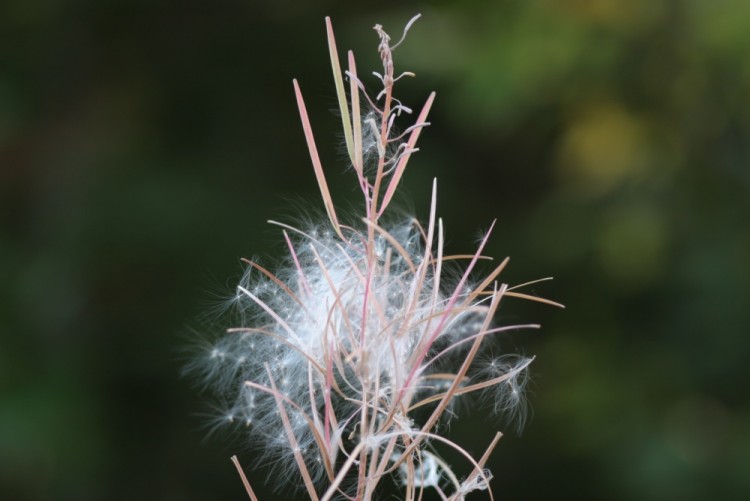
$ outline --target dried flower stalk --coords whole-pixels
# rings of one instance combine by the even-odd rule
[[[479,460],[435,430],[439,422],[453,415],[452,404],[462,395],[477,392],[494,403],[494,412],[524,415],[523,391],[531,358],[510,355],[477,357],[498,333],[537,325],[494,326],[492,321],[503,297],[512,296],[558,304],[518,292],[496,280],[508,261],[507,257],[486,277],[473,286],[471,276],[489,238],[489,230],[472,255],[445,256],[443,223],[436,215],[437,195],[434,181],[427,227],[412,219],[395,224],[380,222],[393,199],[426,121],[436,94],[431,93],[413,125],[396,134],[397,117],[413,113],[392,94],[396,82],[412,73],[395,74],[393,53],[418,15],[409,22],[400,41],[394,44],[380,25],[375,25],[384,72],[374,74],[383,86],[377,97],[368,95],[356,69],[353,53],[348,51],[348,70],[342,73],[330,18],[326,20],[328,42],[348,156],[364,198],[364,213],[357,224],[347,225],[340,220],[327,183],[300,88],[295,79],[294,88],[304,133],[329,224],[304,230],[272,221],[281,228],[289,253],[286,266],[273,273],[251,260],[233,299],[239,324],[209,346],[192,366],[223,403],[217,424],[239,424],[247,429],[250,442],[263,453],[259,463],[272,465],[282,479],[296,472],[311,499],[372,500],[382,480],[395,478],[406,500],[420,499],[425,488],[435,489],[443,500],[462,500],[470,491],[487,490],[492,476],[484,466],[501,435],[497,433]],[[461,480],[435,450],[449,446],[465,458],[473,470]],[[444,278],[445,263],[462,260],[467,262],[456,282]],[[243,479],[251,499],[257,499],[243,473]]]

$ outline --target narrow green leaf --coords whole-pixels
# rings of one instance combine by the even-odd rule
[[[352,129],[344,82],[341,70],[332,26],[330,17],[326,17],[326,22],[329,50],[334,79],[335,86],[338,99],[347,150],[352,163],[355,162],[353,134]]]

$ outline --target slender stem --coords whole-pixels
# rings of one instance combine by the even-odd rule
[[[252,501],[259,501],[253,490],[242,468],[236,455],[231,456],[231,460],[234,464],[240,476],[244,486],[248,495]]]

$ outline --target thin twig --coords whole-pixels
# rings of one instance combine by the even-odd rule
[[[259,501],[253,490],[242,468],[236,455],[231,456],[231,460],[234,464],[240,476],[245,488],[248,495],[252,501]]]

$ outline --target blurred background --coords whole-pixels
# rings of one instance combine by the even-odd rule
[[[565,310],[509,299],[501,310],[500,322],[541,322],[542,330],[516,333],[505,346],[533,355],[532,415],[522,435],[506,434],[490,461],[497,499],[750,499],[750,2],[738,0],[656,2],[639,0],[353,2],[268,0],[161,1],[25,0],[0,3],[0,496],[3,500],[98,499],[206,500],[247,498],[228,456],[237,452],[250,471],[254,453],[236,442],[205,438],[205,401],[180,374],[186,349],[197,336],[211,336],[200,317],[232,290],[242,271],[240,257],[255,257],[271,267],[283,250],[279,231],[265,223],[272,218],[294,223],[303,208],[321,209],[293,97],[291,78],[299,78],[336,202],[343,207],[359,207],[353,174],[345,170],[325,38],[324,15],[332,16],[340,50],[354,49],[361,74],[378,69],[376,21],[398,39],[404,24],[417,12],[424,14],[395,56],[397,68],[418,73],[397,88],[402,101],[418,110],[431,89],[438,91],[430,122],[403,182],[402,211],[426,218],[432,177],[439,179],[439,212],[445,220],[449,252],[473,252],[480,232],[499,219],[487,254],[512,259],[503,279],[512,284],[554,275],[529,291],[567,304]],[[481,411],[466,410],[449,435],[480,455],[497,425]],[[263,489],[267,471],[248,472],[263,499],[281,499]]]

